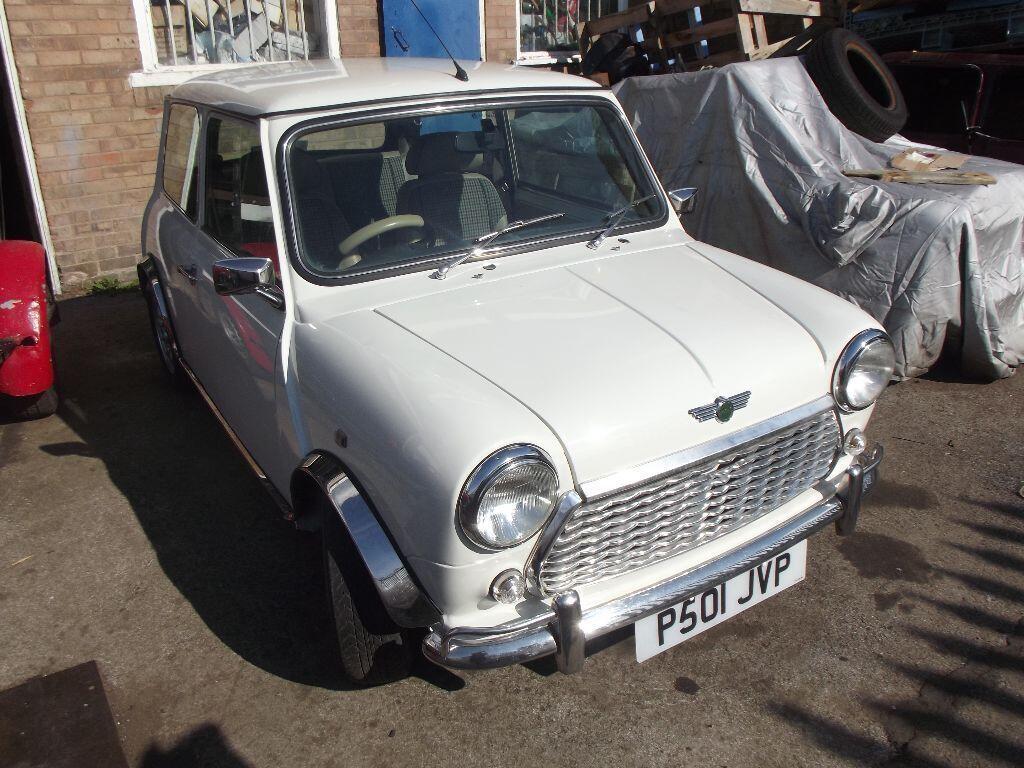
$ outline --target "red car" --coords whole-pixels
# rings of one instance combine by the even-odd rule
[[[958,152],[995,158],[1017,163],[1024,163],[1024,74],[1024,56],[1000,54],[907,52],[887,54],[884,59],[898,82],[907,103],[909,116],[902,134],[912,141],[935,145]]]
[[[56,306],[53,301],[46,270],[46,256],[41,244],[27,241],[0,241],[0,416],[19,418],[40,418],[54,413],[58,405],[52,356],[50,327],[56,316]]]

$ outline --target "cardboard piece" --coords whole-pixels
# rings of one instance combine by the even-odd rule
[[[966,155],[956,153],[940,152],[931,151],[919,148],[912,148],[899,153],[890,160],[890,166],[905,171],[930,171],[951,170],[960,168],[967,159]]]

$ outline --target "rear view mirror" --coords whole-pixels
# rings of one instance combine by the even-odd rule
[[[456,134],[455,141],[455,151],[476,154],[487,152],[492,152],[504,149],[506,145],[502,135],[496,132],[461,132]]]
[[[240,257],[220,260],[213,264],[212,273],[215,290],[220,295],[240,295],[254,293],[260,296],[279,309],[284,307],[283,293],[277,288],[273,262],[268,258]]]
[[[698,189],[694,187],[687,187],[668,191],[669,197],[673,208],[678,215],[682,215],[692,213],[695,209],[697,197]]]

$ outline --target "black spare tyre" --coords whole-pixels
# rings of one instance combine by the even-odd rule
[[[805,66],[831,112],[849,129],[874,141],[885,141],[901,129],[907,120],[907,107],[903,96],[891,72],[875,50],[861,37],[845,29],[833,29],[824,33],[809,47],[805,60]]]
[[[583,57],[581,63],[581,73],[588,77],[596,72],[607,72],[607,65],[620,55],[631,44],[630,37],[620,32],[610,32],[602,35],[596,40]]]

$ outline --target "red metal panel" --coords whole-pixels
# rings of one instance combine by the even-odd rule
[[[51,354],[51,340],[46,308],[46,259],[44,250],[38,243],[23,241],[0,241],[0,343],[7,342],[6,347],[14,346],[0,364],[0,394],[12,396],[28,396],[42,393],[53,385],[54,375]]]

